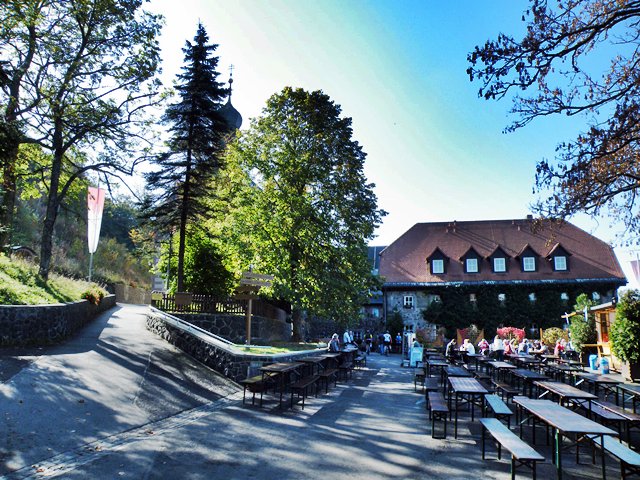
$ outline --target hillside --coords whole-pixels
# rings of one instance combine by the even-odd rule
[[[76,280],[52,273],[47,283],[43,282],[37,274],[38,270],[37,266],[27,261],[8,257],[0,254],[0,304],[9,305],[29,305],[61,303],[75,301],[92,296],[97,296],[101,290],[103,294],[107,293],[96,284],[81,280]]]

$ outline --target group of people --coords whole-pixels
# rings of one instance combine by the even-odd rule
[[[342,345],[338,334],[334,333],[329,341],[328,350],[332,352],[337,352],[345,346],[351,344],[359,347],[359,342],[354,337],[353,331],[346,330],[342,336]],[[391,351],[392,341],[392,335],[387,331],[378,335],[378,350],[380,354],[388,355]],[[363,338],[363,346],[366,353],[370,354],[374,344],[374,338],[372,333],[368,330],[367,330]],[[398,334],[397,342],[401,342],[401,336]]]
[[[506,339],[502,339],[497,334],[490,344],[486,339],[482,338],[477,344],[478,352],[484,355],[489,355],[493,353],[497,361],[502,361],[505,354],[533,354],[540,355],[549,354],[549,347],[539,340],[535,340],[531,341],[524,337],[519,343],[515,339],[510,341]],[[467,339],[458,347],[455,339],[452,339],[447,345],[445,353],[447,358],[454,358],[457,352],[463,355],[476,353],[476,346]],[[557,340],[553,354],[557,356],[563,356],[566,351],[570,349],[570,344],[562,338]]]

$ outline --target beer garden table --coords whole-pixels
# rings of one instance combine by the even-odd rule
[[[541,373],[527,369],[520,368],[522,369],[517,369],[509,370],[509,373],[514,376],[521,380],[523,385],[523,395],[526,395],[527,385],[529,388],[529,396],[533,395],[533,381],[549,380],[547,376]]]
[[[458,406],[465,402],[471,405],[471,410],[472,422],[474,419],[474,406],[477,405],[482,408],[484,397],[488,392],[476,379],[465,377],[455,377],[449,376],[448,381],[450,385],[451,391],[448,396],[449,410],[452,411],[452,400],[455,414],[454,425],[454,438],[457,438]]]
[[[282,404],[283,394],[290,382],[290,375],[294,373],[298,374],[297,369],[305,365],[303,362],[282,362],[280,363],[276,363],[264,366],[260,368],[265,382],[269,379],[273,379],[278,387],[280,395],[280,408],[282,408]]]
[[[534,444],[535,442],[535,419],[538,419],[552,428],[554,432],[554,462],[556,466],[558,480],[562,480],[562,436],[576,435],[576,449],[578,444],[589,435],[599,436],[602,443],[605,435],[618,436],[617,432],[549,400],[531,399],[524,397],[514,397],[514,401],[520,412],[525,409],[534,419]],[[606,480],[605,460],[606,454],[602,454],[602,479]],[[520,414],[520,435],[522,438],[522,426],[525,421]]]
[[[587,382],[589,386],[589,391],[591,391],[591,385],[594,385],[594,394],[598,395],[599,388],[602,387],[605,392],[605,400],[609,393],[615,393],[615,386],[623,382],[621,380],[609,375],[603,375],[581,372],[575,372],[576,381],[575,385],[577,386],[584,382]]]
[[[632,400],[632,408],[634,413],[636,413],[636,407],[640,400],[640,384],[636,384],[620,383],[615,386],[616,394],[616,404],[624,407],[627,400],[630,399]],[[621,403],[619,400],[619,395],[621,395]]]
[[[572,400],[587,400],[589,403],[589,411],[590,409],[592,400],[598,400],[597,396],[561,382],[541,381],[535,381],[534,384],[547,391],[540,396],[540,399],[548,393],[558,397],[560,405],[565,406]]]
[[[492,373],[497,372],[508,370],[513,370],[517,368],[516,366],[510,363],[502,361],[491,361],[493,362],[489,362],[486,364],[492,368]],[[491,377],[494,377],[493,373]]]

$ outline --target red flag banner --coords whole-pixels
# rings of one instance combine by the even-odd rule
[[[96,251],[98,244],[100,233],[101,223],[104,205],[105,195],[105,191],[99,188],[93,187],[88,187],[88,243],[89,251],[92,255]]]

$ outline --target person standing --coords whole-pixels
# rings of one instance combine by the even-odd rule
[[[383,336],[384,347],[384,355],[388,355],[390,351],[392,338],[390,332],[386,331]]]
[[[369,330],[368,329],[364,337],[366,354],[369,355],[371,351],[371,347],[373,342],[373,336]]]
[[[504,359],[504,354],[505,348],[503,340],[497,335],[496,335],[493,342],[492,347],[492,348],[495,353],[495,357],[497,361],[503,361]]]
[[[331,340],[330,340],[328,348],[329,352],[335,353],[340,351],[340,347],[339,338],[337,333],[334,333],[332,336]]]

